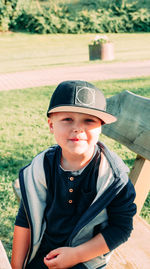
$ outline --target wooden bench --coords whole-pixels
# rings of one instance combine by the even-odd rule
[[[134,229],[131,236],[128,241],[117,248],[114,252],[106,269],[150,269],[150,227],[139,215],[142,207],[148,194],[150,187],[149,172],[150,174],[150,99],[136,95],[128,91],[123,92],[107,99],[109,109],[108,111],[118,117],[118,121],[110,125],[103,125],[102,133],[109,137],[114,139],[127,147],[131,150],[138,154],[129,176],[135,186],[136,194],[137,214],[134,219]],[[17,179],[13,187],[18,200],[20,200],[20,190],[18,181]]]
[[[145,222],[139,215],[149,191],[150,187],[150,180],[149,176],[150,172],[150,99],[139,96],[132,93],[128,91],[123,92],[107,99],[108,111],[118,117],[118,121],[110,125],[103,125],[102,133],[126,146],[137,154],[137,157],[129,175],[130,178],[134,185],[136,190],[136,194],[137,214],[134,219],[134,229],[128,241],[120,246],[115,250],[107,267],[107,269],[150,269],[150,225]]]

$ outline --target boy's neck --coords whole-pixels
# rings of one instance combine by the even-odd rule
[[[62,153],[61,161],[61,165],[64,170],[72,171],[76,171],[81,169],[87,165],[89,163],[93,156],[94,152],[94,151],[89,154],[85,156],[84,155],[78,156],[70,156],[68,159],[68,156],[64,156]]]

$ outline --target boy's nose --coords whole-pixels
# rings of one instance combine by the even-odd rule
[[[74,123],[73,130],[75,132],[82,132],[84,128],[83,129],[83,124],[81,123],[76,123],[75,125]]]

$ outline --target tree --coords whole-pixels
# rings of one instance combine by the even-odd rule
[[[120,9],[124,8],[125,4],[125,0],[115,0],[116,4]]]

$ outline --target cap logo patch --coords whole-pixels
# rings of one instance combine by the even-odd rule
[[[77,86],[76,89],[75,103],[76,105],[78,104],[86,106],[94,106],[95,104],[95,90],[91,88],[85,87],[83,87]]]

